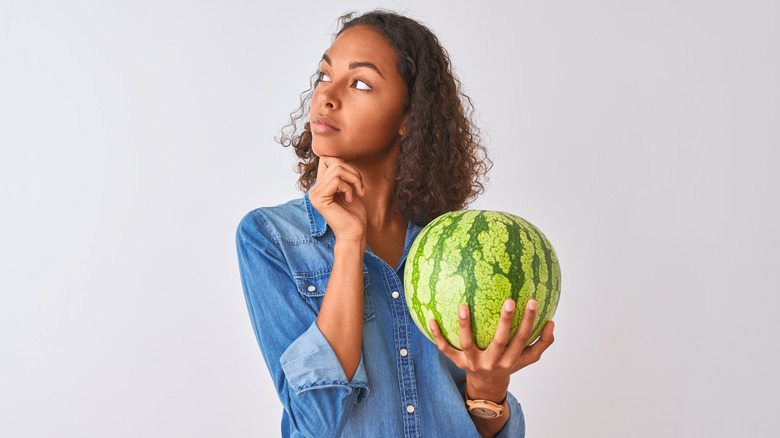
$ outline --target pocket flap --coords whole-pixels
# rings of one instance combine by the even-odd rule
[[[331,272],[330,270],[323,271],[307,272],[295,274],[295,279],[298,291],[302,295],[306,297],[320,297],[324,296],[329,280]],[[367,290],[369,286],[369,276],[367,270],[363,269],[363,278],[364,290]]]
[[[329,280],[331,273],[331,269],[316,271],[295,274],[296,286],[303,299],[310,298],[320,298],[324,296]],[[364,321],[371,319],[374,315],[374,308],[373,303],[368,292],[369,284],[369,276],[367,271],[364,267],[363,273],[364,295]]]

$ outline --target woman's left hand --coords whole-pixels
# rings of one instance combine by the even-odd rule
[[[553,331],[554,325],[553,321],[548,321],[539,339],[534,344],[525,347],[532,333],[533,324],[537,311],[537,301],[532,299],[528,301],[523,317],[514,337],[509,341],[512,321],[515,310],[515,302],[509,298],[504,303],[494,338],[485,350],[481,350],[475,345],[472,334],[469,307],[463,304],[459,310],[459,338],[462,351],[450,345],[441,333],[435,320],[430,320],[429,325],[439,350],[454,362],[456,366],[467,371],[467,391],[470,398],[489,400],[499,402],[505,397],[511,374],[539,360],[542,354],[554,341]]]

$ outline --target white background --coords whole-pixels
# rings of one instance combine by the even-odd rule
[[[296,198],[293,152],[273,142],[330,43],[336,18],[346,11],[384,5],[426,22],[441,39],[478,111],[477,116],[495,163],[485,195],[471,207],[509,211],[532,221],[552,240],[561,261],[563,289],[556,320],[556,341],[540,362],[515,374],[510,388],[524,406],[529,437],[777,437],[780,291],[776,281],[779,212],[777,164],[780,141],[780,5],[772,1],[644,1],[392,2],[382,5],[348,2],[171,1],[0,1],[0,435],[7,437],[250,437],[277,435],[282,411],[252,332],[239,280],[234,240],[236,224],[248,210]]]

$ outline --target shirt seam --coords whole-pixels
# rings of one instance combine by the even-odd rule
[[[312,382],[295,388],[296,395],[299,395],[310,390],[316,389],[320,389],[338,387],[342,387],[350,390],[350,392],[355,389],[363,388],[368,390],[368,385],[362,382],[356,383],[350,383],[343,381],[323,380],[325,381]]]
[[[252,210],[252,214],[262,222],[266,230],[270,233],[276,244],[281,245],[282,243],[293,246],[297,246],[309,244],[314,244],[329,248],[334,247],[330,243],[322,242],[316,238],[311,236],[303,236],[299,239],[291,240],[284,237],[273,227],[262,208]]]

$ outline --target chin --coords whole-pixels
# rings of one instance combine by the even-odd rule
[[[325,156],[339,157],[342,155],[337,151],[322,145],[321,143],[313,139],[312,144],[312,150],[314,154],[318,157]]]
[[[311,146],[312,150],[313,153],[318,157],[322,156],[324,153],[321,147],[318,146],[315,141],[313,141]]]

